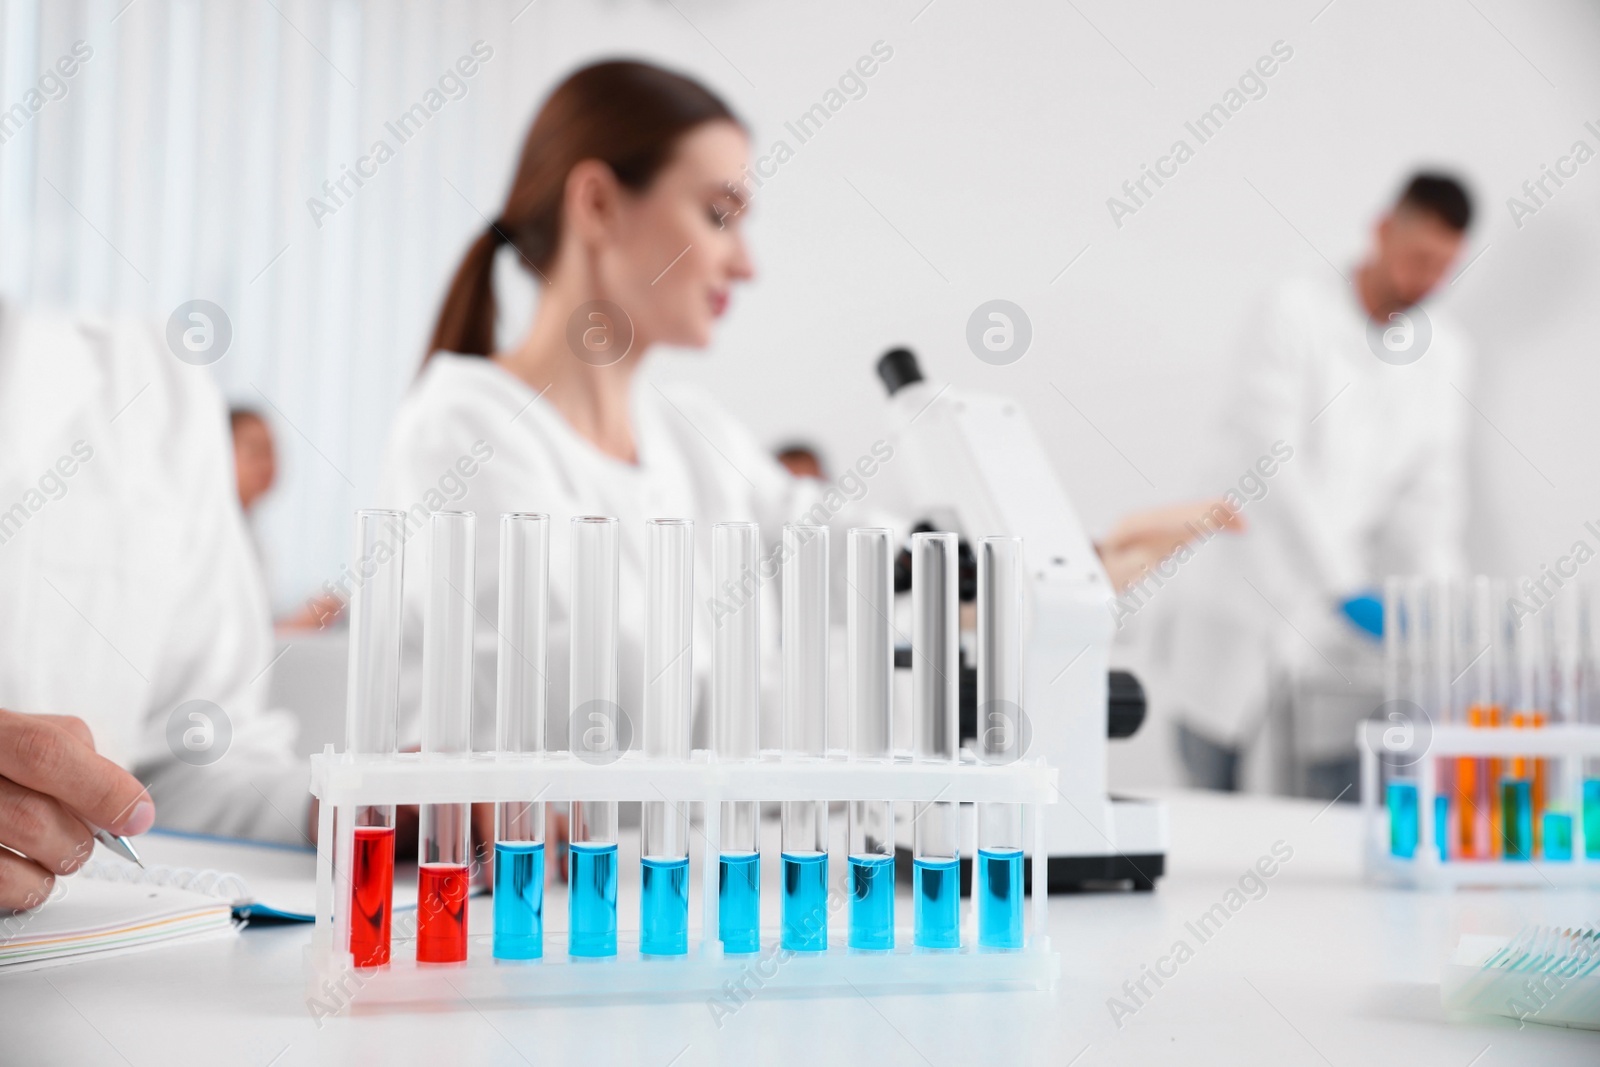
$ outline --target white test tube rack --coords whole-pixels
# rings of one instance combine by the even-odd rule
[[[608,763],[591,763],[563,751],[534,754],[481,753],[444,759],[409,753],[375,756],[336,753],[331,745],[311,758],[311,793],[319,799],[316,926],[308,961],[309,995],[341,1010],[389,1006],[458,1004],[481,997],[515,1001],[723,996],[729,988],[783,991],[779,995],[853,995],[853,991],[947,991],[951,989],[1050,989],[1060,973],[1060,957],[1050,946],[1043,806],[1056,802],[1058,770],[1039,759],[1022,759],[1006,765],[981,764],[965,753],[960,763],[920,764],[902,752],[890,763],[853,761],[841,750],[815,761],[783,760],[776,751],[764,751],[759,761],[722,762],[700,749],[687,762],[659,761],[631,751]],[[689,804],[702,815],[698,856],[699,930],[691,929],[687,956],[641,956],[624,915],[616,958],[570,959],[563,917],[546,908],[545,955],[538,961],[501,961],[492,958],[492,930],[469,931],[469,960],[458,964],[420,964],[396,920],[391,964],[358,972],[348,951],[348,885],[334,859],[351,855],[353,829],[347,816],[358,805],[517,801],[532,797],[554,804],[574,800]],[[717,938],[720,802],[807,800],[1008,803],[1024,805],[1026,839],[1031,841],[1031,905],[1023,949],[998,951],[977,947],[975,863],[971,864],[972,894],[963,912],[960,950],[913,949],[909,900],[897,907],[896,949],[876,952],[847,949],[848,904],[843,847],[830,877],[829,948],[821,952],[780,953],[778,929],[763,929],[761,952],[725,955]],[[622,862],[618,878],[638,877],[637,859]],[[967,855],[976,857],[976,841],[962,841]],[[762,896],[780,892],[777,884],[766,884]]]
[[[1484,728],[1450,724],[1433,725],[1426,753],[1416,764],[1418,803],[1418,840],[1412,858],[1391,854],[1386,799],[1381,790],[1380,761],[1386,722],[1368,721],[1358,725],[1357,742],[1360,765],[1360,797],[1363,849],[1367,874],[1374,881],[1432,889],[1447,889],[1464,886],[1571,887],[1600,887],[1600,858],[1589,858],[1585,834],[1583,785],[1585,760],[1600,756],[1600,725],[1561,724],[1535,728]],[[1572,820],[1572,859],[1440,858],[1436,841],[1435,804],[1440,792],[1440,765],[1458,757],[1547,759],[1561,768],[1557,779],[1565,784],[1565,798],[1546,798],[1546,811],[1553,801],[1563,800]]]

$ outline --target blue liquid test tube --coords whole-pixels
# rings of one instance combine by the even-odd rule
[[[912,601],[913,746],[915,758],[922,762],[955,764],[958,745],[959,687],[957,535],[949,532],[912,535]],[[959,805],[944,800],[920,803],[914,823],[913,878],[913,944],[922,949],[959,949]]]
[[[788,523],[783,528],[782,594],[783,708],[784,759],[789,760],[819,760],[825,757],[828,675],[828,527],[819,525]],[[792,951],[821,951],[828,947],[828,803],[825,799],[782,802],[782,946]]]
[[[1590,859],[1600,859],[1600,777],[1587,777],[1583,784],[1583,806],[1582,815],[1585,839],[1585,856]]]
[[[516,513],[502,515],[500,524],[497,683],[497,751],[508,754],[544,753],[547,710],[545,673],[548,593],[549,517],[542,514]],[[545,869],[545,805],[531,798],[496,804],[493,918],[493,957],[506,960],[535,960],[543,956],[543,912]]]
[[[853,761],[888,763],[892,758],[893,585],[892,532],[886,529],[851,528],[847,543],[847,606],[848,689]],[[848,806],[849,948],[860,950],[891,950],[895,940],[894,808],[891,801],[852,801]]]
[[[992,536],[981,539],[978,549],[977,655],[977,751],[980,762],[1003,765],[1015,762],[1022,754],[1021,588],[1022,542],[1018,537]],[[1021,805],[1013,804],[980,804],[978,808],[977,895],[979,946],[984,949],[1013,950],[1023,948],[1024,855]]]
[[[711,696],[714,742],[719,760],[753,761],[759,758],[758,740],[760,688],[760,529],[754,522],[716,523],[712,530],[712,587],[732,610],[719,616],[713,630]],[[760,872],[759,809],[756,801],[722,802],[718,886],[718,935],[725,953],[754,953],[760,950]]]
[[[1414,857],[1419,837],[1418,789],[1413,777],[1394,777],[1387,783],[1386,796],[1390,822],[1390,852],[1400,858],[1410,859]]]
[[[689,757],[692,680],[694,524],[688,519],[657,518],[646,522],[646,599],[643,714],[646,756],[653,760],[683,762]],[[641,952],[650,955],[682,955],[688,952],[689,821],[686,802],[662,800],[642,804],[641,891]]]
[[[569,643],[570,745],[574,756],[587,762],[610,763],[621,756],[618,731],[622,712],[617,704],[618,520],[614,517],[580,516],[570,520],[571,601]],[[569,864],[569,955],[576,957],[605,957],[617,954],[617,805],[615,801],[575,801],[571,802]]]
[[[1533,843],[1533,810],[1531,781],[1526,778],[1505,778],[1501,782],[1502,804],[1502,855],[1506,861],[1526,861],[1532,859]]]
[[[1384,670],[1385,700],[1382,710],[1388,719],[1378,757],[1384,776],[1385,801],[1389,817],[1389,852],[1400,859],[1414,858],[1421,830],[1418,806],[1417,765],[1411,743],[1415,735],[1417,711],[1428,703],[1430,654],[1426,604],[1427,586],[1423,579],[1392,577],[1385,580]]]

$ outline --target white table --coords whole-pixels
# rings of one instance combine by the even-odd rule
[[[1438,970],[1462,933],[1512,933],[1529,922],[1593,923],[1600,919],[1600,894],[1549,890],[1430,894],[1370,887],[1358,877],[1356,812],[1307,802],[1174,793],[1169,871],[1153,894],[1123,892],[1057,897],[1051,901],[1051,934],[1064,959],[1061,982],[1051,993],[966,993],[801,1000],[759,994],[719,1028],[704,1002],[526,1008],[457,1002],[427,1013],[367,1015],[315,1022],[307,1011],[302,967],[308,927],[253,928],[235,939],[0,978],[0,1062],[7,1064],[416,1064],[632,1063],[643,1064],[970,1064],[1249,1063],[1479,1067],[1600,1063],[1600,1035],[1497,1020],[1448,1020],[1439,1003]],[[1265,887],[1203,944],[1185,925],[1213,906],[1279,840],[1294,851]],[[1107,1004],[1180,939],[1195,951],[1146,1001],[1118,1027]]]

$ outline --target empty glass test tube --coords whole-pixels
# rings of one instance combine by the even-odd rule
[[[475,574],[475,516],[464,512],[434,512],[431,521],[431,557],[423,653],[422,732],[421,750],[424,759],[463,758],[470,752]],[[470,805],[463,803],[424,804],[420,806],[417,958],[419,962],[461,962],[467,958],[467,907],[471,860]]]
[[[356,516],[355,560],[363,580],[353,588],[349,606],[349,640],[346,727],[346,752],[360,755],[386,755],[395,753],[402,626],[402,581],[404,550],[404,514],[398,511],[362,510]],[[356,967],[378,967],[390,962],[395,829],[395,814],[393,805],[365,805],[353,809],[353,846],[350,864],[349,948]]]
[[[616,701],[619,523],[615,517],[573,517],[570,525],[571,597],[569,645],[570,663],[571,749],[578,758],[593,762],[611,762],[620,756],[618,730],[621,711]],[[569,864],[569,954],[573,956],[613,956],[617,950],[617,805],[615,801],[573,801],[571,805]]]
[[[888,763],[892,758],[893,630],[893,559],[891,530],[859,528],[849,530],[847,545],[847,627],[849,712],[852,760]],[[894,948],[894,805],[888,801],[856,800],[848,804],[849,930],[848,944],[851,949],[886,950]]]
[[[712,527],[712,582],[715,595],[732,610],[718,613],[713,625],[711,696],[714,745],[719,761],[753,761],[759,758],[760,646],[760,530],[755,522],[718,523]],[[759,807],[756,801],[726,801],[721,804],[719,874],[719,935],[725,952],[752,953],[760,949],[760,916]]]
[[[913,749],[918,761],[954,764],[957,758],[959,709],[958,540],[954,533],[915,533],[912,538],[913,658]],[[913,906],[914,946],[946,950],[959,947],[959,805],[945,800],[921,803],[914,822]]]
[[[646,525],[646,600],[643,713],[646,756],[654,760],[682,762],[688,760],[692,706],[693,578],[694,526],[690,519],[649,519]],[[641,953],[678,956],[688,952],[689,817],[685,801],[647,801],[642,805],[641,890]]]
[[[500,522],[497,684],[497,749],[506,754],[542,753],[545,749],[547,698],[545,669],[548,599],[549,517],[543,514],[517,513],[502,515]],[[545,876],[545,805],[533,796],[496,805],[493,956],[500,959],[537,959],[543,956],[543,892]]]
[[[783,528],[782,596],[783,730],[785,759],[798,760],[825,758],[828,675],[828,527],[790,523]],[[827,948],[828,806],[826,799],[782,802],[782,947],[795,951],[819,951]]]
[[[980,761],[1007,765],[1022,755],[1021,670],[1021,606],[1022,546],[1020,537],[983,537],[978,548],[977,657],[977,746]],[[1023,847],[1022,808],[1018,804],[979,804],[977,812],[977,904],[980,949],[1019,949],[1023,947]]]

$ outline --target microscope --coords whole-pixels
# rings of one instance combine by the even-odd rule
[[[954,531],[968,544],[990,534],[1021,537],[1026,572],[1021,731],[1022,758],[1041,757],[1059,769],[1061,802],[1047,809],[1048,889],[1053,893],[1130,884],[1137,890],[1149,890],[1164,872],[1168,813],[1161,802],[1110,796],[1107,785],[1108,743],[1134,734],[1146,714],[1143,690],[1133,675],[1109,669],[1113,590],[1093,546],[1051,466],[1042,442],[1017,402],[1001,396],[969,392],[925,380],[912,351],[896,347],[876,364],[894,412],[893,444],[909,472],[908,488],[933,529]],[[977,736],[976,678],[964,667],[962,689],[963,738]],[[910,667],[910,649],[897,651],[897,666]]]

